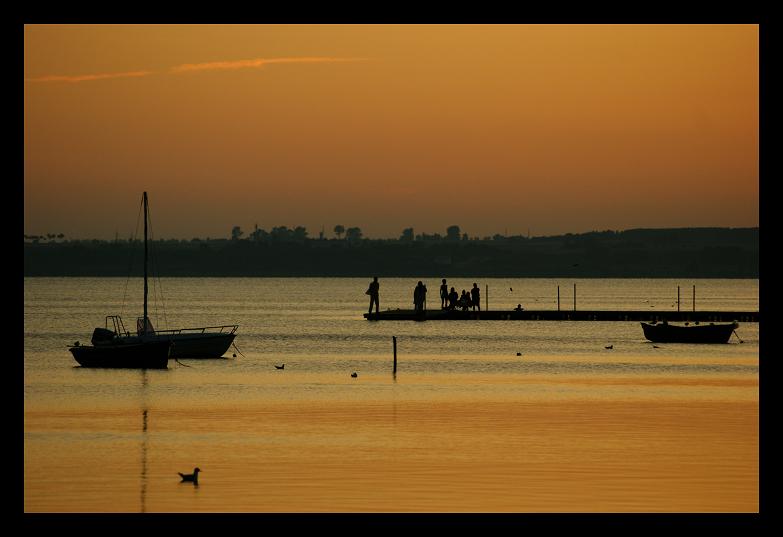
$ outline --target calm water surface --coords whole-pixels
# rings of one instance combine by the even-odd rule
[[[105,315],[122,314],[130,327],[141,311],[142,282],[123,278],[26,278],[24,320],[25,429],[24,504],[27,512],[365,512],[676,512],[758,512],[758,410],[759,324],[743,323],[727,345],[650,344],[637,322],[434,321],[422,323],[365,321],[367,278],[163,278],[150,287],[156,298],[149,312],[157,329],[239,323],[238,338],[223,360],[171,360],[168,370],[107,370],[79,368],[66,347],[77,340],[87,344],[94,327],[103,325]],[[677,285],[681,286],[681,310],[692,310],[692,285],[696,286],[696,310],[758,310],[758,280],[619,280],[477,279],[491,309],[556,309],[559,284],[562,309],[573,309],[573,284],[577,283],[577,308],[669,311],[677,309]],[[414,279],[381,278],[381,308],[411,308]],[[179,483],[177,472],[190,472],[196,465],[202,469],[199,486]],[[392,376],[392,335],[398,338],[398,372]],[[438,279],[430,280],[428,306],[437,306]],[[473,279],[453,279],[456,290],[472,288]]]

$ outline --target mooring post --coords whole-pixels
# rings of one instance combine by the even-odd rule
[[[397,365],[397,340],[396,336],[393,336],[393,353],[394,357],[393,366],[393,374],[396,375]]]
[[[560,311],[560,287],[558,284],[557,289],[557,310]]]

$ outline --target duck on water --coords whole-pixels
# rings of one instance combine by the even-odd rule
[[[184,474],[178,471],[178,473],[181,478],[181,482],[193,482],[194,484],[198,484],[198,473],[201,471],[200,468],[196,467],[192,474]]]

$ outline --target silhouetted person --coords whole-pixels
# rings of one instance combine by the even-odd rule
[[[452,287],[448,297],[449,299],[449,304],[448,309],[453,310],[456,308],[459,298],[459,296],[456,291],[454,287]]]
[[[414,289],[413,299],[416,313],[421,313],[424,308],[424,303],[426,299],[426,294],[427,290],[422,281],[419,281],[417,285]]]
[[[460,308],[464,311],[468,310],[471,304],[470,297],[470,295],[463,288],[461,295],[459,299],[459,304]]]
[[[370,301],[368,314],[372,314],[373,303],[375,304],[376,310],[376,316],[379,312],[379,285],[378,278],[376,276],[370,284],[366,294],[370,295]]]
[[[473,309],[474,311],[478,307],[478,311],[481,311],[480,306],[480,290],[475,282],[470,292]]]
[[[524,308],[520,305],[522,304],[518,304],[516,308],[514,309],[517,311],[522,311]]]
[[[448,306],[448,288],[446,279],[442,279],[442,283],[440,287],[441,307],[442,309],[446,309]]]

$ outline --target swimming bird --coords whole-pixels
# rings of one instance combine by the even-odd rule
[[[521,352],[517,352],[516,355],[518,356],[522,356],[522,353]]]
[[[605,346],[605,349],[613,349],[613,345],[608,345],[610,346]]]
[[[351,377],[353,378],[357,378],[358,376],[357,372],[352,372]]]
[[[193,474],[185,474],[178,472],[181,477],[181,482],[192,482],[198,485],[198,473],[201,471],[197,466],[194,470]]]
[[[281,364],[283,365],[275,365],[275,368],[279,370],[280,370],[284,369],[285,365],[286,364]]]

